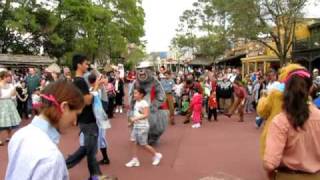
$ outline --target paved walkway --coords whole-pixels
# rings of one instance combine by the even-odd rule
[[[261,164],[258,153],[258,142],[260,131],[254,127],[254,115],[247,115],[244,123],[236,122],[236,117],[230,119],[219,115],[220,120],[217,122],[210,122],[204,121],[203,126],[199,129],[192,129],[190,124],[186,125],[182,124],[183,120],[180,116],[176,118],[177,125],[169,127],[161,139],[160,143],[156,148],[165,156],[159,167],[155,167],[151,165],[151,156],[144,151],[140,151],[140,160],[141,166],[137,168],[125,168],[125,163],[130,160],[129,132],[125,115],[120,115],[118,113],[112,121],[112,129],[107,132],[107,138],[109,142],[109,152],[111,163],[109,166],[102,166],[102,172],[109,173],[118,176],[120,180],[161,180],[165,179],[172,180],[254,180],[266,180]],[[65,156],[72,153],[78,146],[78,128],[74,127],[69,133],[63,135],[61,141],[60,148]],[[71,180],[85,180],[88,176],[88,172],[85,158],[81,163],[70,170],[70,174]],[[0,179],[3,179],[7,163],[7,146],[0,147]],[[97,159],[101,158],[100,151]]]

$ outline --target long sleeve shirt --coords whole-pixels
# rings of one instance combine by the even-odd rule
[[[267,137],[265,153],[264,158],[264,162],[265,166],[271,169],[275,169],[280,166],[284,166],[292,170],[297,170],[310,173],[320,173],[320,111],[314,105],[310,105],[310,114],[308,119],[304,125],[304,129],[295,130],[287,118],[286,114],[283,112],[279,114],[275,117],[270,125]]]
[[[5,180],[31,180],[44,180],[42,179],[51,180],[68,180],[69,177],[64,158],[57,146],[60,136],[56,129],[50,125],[48,121],[44,120],[39,117],[35,117],[29,125],[21,129],[15,133],[11,139],[8,147],[9,161],[6,173]]]

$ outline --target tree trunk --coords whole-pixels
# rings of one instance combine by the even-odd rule
[[[280,55],[279,59],[280,61],[280,67],[281,67],[285,66],[287,62],[287,58],[286,55]]]

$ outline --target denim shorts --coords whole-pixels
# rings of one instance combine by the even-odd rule
[[[133,128],[130,136],[130,140],[137,143],[138,144],[143,146],[148,144],[147,141],[148,141],[148,137],[149,127],[146,127],[142,128]]]

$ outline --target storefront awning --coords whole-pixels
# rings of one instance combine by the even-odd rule
[[[257,62],[278,62],[279,60],[279,58],[275,56],[253,56],[255,57],[251,57],[241,58],[242,63]]]
[[[237,55],[233,56],[232,56],[222,59],[218,61],[216,61],[217,66],[218,65],[222,65],[231,66],[237,67],[241,66],[241,58],[243,58],[247,55],[244,53],[240,54]]]
[[[0,64],[6,67],[21,67],[40,66],[47,66],[51,64],[56,62],[56,60],[49,58],[51,57],[44,56],[40,56],[24,55],[20,55],[4,54],[0,54]]]

